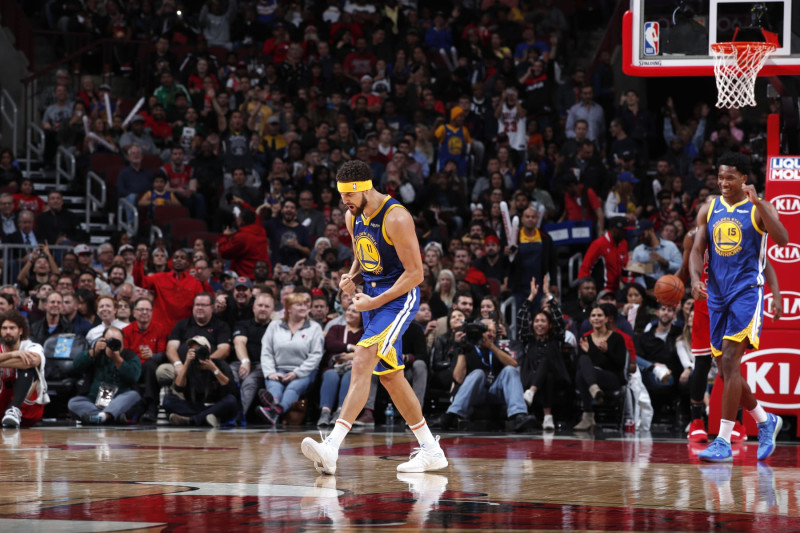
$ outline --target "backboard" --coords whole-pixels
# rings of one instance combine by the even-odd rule
[[[714,76],[714,62],[710,52],[711,43],[733,41],[735,29],[752,27],[754,5],[759,5],[761,26],[776,35],[778,47],[768,59],[759,76],[800,75],[800,1],[793,8],[791,0],[766,0],[759,2],[736,0],[630,0],[630,9],[623,16],[623,69],[626,74],[634,76]],[[746,30],[741,30],[738,40],[753,40],[741,38]]]

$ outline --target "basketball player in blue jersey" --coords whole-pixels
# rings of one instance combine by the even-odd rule
[[[340,290],[353,295],[353,303],[362,314],[364,333],[357,345],[352,365],[351,382],[338,419],[331,433],[321,443],[307,437],[302,441],[301,450],[306,457],[313,461],[318,473],[335,474],[339,447],[368,398],[372,373],[379,375],[395,406],[409,424],[420,445],[408,461],[397,466],[398,472],[423,472],[445,468],[448,464],[437,438],[433,436],[422,414],[421,406],[403,373],[404,366],[401,338],[419,308],[419,285],[423,278],[421,256],[412,217],[398,201],[373,189],[371,168],[361,160],[345,162],[337,174],[337,186],[348,211],[345,216],[347,228],[351,232],[356,260],[348,273],[341,276]],[[356,286],[363,281],[364,293],[356,293]]]
[[[780,247],[788,244],[788,232],[780,221],[774,206],[758,197],[753,185],[746,185],[750,165],[747,157],[739,153],[727,153],[719,158],[718,184],[722,195],[703,206],[698,213],[696,234],[690,258],[690,270],[693,297],[697,300],[707,300],[709,315],[711,349],[718,362],[720,377],[724,382],[719,436],[698,456],[701,460],[713,462],[732,462],[730,439],[739,403],[752,415],[759,427],[757,459],[764,460],[775,450],[775,439],[782,426],[782,418],[764,411],[739,371],[741,359],[747,346],[758,348],[762,317],[764,273],[767,233]],[[708,252],[707,286],[701,279],[706,248]]]

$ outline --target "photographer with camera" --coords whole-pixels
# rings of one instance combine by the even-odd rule
[[[72,365],[76,372],[92,374],[92,382],[87,396],[76,396],[68,401],[68,410],[84,424],[95,424],[99,425],[116,422],[127,423],[126,413],[140,401],[140,395],[135,388],[141,373],[141,362],[136,353],[123,347],[124,334],[119,328],[109,327],[92,348],[77,355]]]
[[[533,418],[527,414],[527,407],[524,400],[521,380],[517,361],[495,344],[496,326],[493,320],[485,319],[468,323],[462,326],[465,333],[465,339],[453,371],[453,379],[459,386],[452,403],[442,418],[443,430],[455,427],[459,418],[467,419],[475,406],[486,404],[506,404],[507,417],[513,422],[513,431],[518,432],[532,429]]]
[[[205,424],[215,427],[236,417],[239,408],[238,391],[231,369],[224,360],[211,358],[211,344],[205,337],[198,335],[185,342],[187,350],[185,362],[178,370],[173,387],[175,392],[182,394],[183,398],[171,393],[164,397],[163,405],[169,416],[169,424],[174,425],[188,425],[201,426]]]

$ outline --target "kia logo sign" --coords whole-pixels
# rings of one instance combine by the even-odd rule
[[[800,403],[794,403],[800,395],[800,368],[797,364],[797,359],[800,355],[800,350],[792,348],[771,348],[746,354],[741,360],[744,375],[750,388],[759,398],[759,402],[764,408],[795,409],[800,408]]]
[[[783,315],[780,320],[783,321],[787,321],[800,320],[800,292],[790,291],[781,291],[782,301]],[[764,314],[772,319],[773,315],[770,311],[773,297],[771,292],[764,297]]]
[[[785,194],[774,197],[770,201],[775,207],[779,214],[784,215],[791,215],[800,214],[800,196]]]
[[[768,250],[767,254],[770,260],[781,263],[792,263],[800,261],[800,245],[793,243],[789,243],[783,247],[776,245],[772,245]]]

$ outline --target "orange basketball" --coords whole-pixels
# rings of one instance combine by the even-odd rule
[[[685,293],[685,289],[684,284],[681,279],[674,275],[669,274],[661,277],[657,280],[654,289],[654,293],[658,301],[663,304],[670,307],[678,306],[681,302]]]

